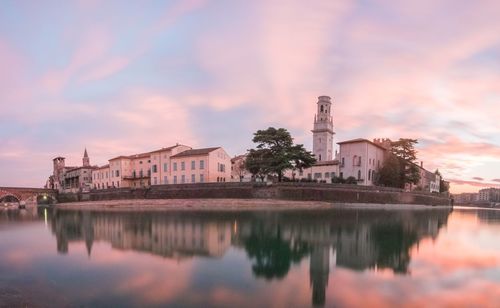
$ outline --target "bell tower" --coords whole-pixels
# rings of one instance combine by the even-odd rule
[[[331,97],[327,96],[319,96],[317,104],[317,112],[314,118],[314,127],[312,131],[313,135],[313,153],[317,161],[328,161],[333,160],[333,138],[334,134],[333,127],[333,120],[331,108],[332,106]]]
[[[82,161],[83,161],[83,165],[84,167],[88,167],[90,166],[90,162],[88,154],[86,149],[85,147],[84,155]]]

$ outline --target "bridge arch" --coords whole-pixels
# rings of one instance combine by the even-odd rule
[[[20,203],[21,200],[20,197],[17,196],[13,194],[8,193],[2,194],[0,192],[0,203],[9,202],[15,202]]]
[[[45,205],[52,204],[56,203],[56,199],[52,195],[44,193],[40,193],[42,194],[37,194],[34,198],[36,202],[36,204],[41,205]]]
[[[13,202],[24,202],[42,204],[52,204],[57,203],[57,193],[55,190],[39,188],[10,187],[0,187],[0,203],[3,199],[7,198]]]

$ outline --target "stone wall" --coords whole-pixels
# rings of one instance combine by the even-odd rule
[[[89,200],[95,201],[108,200],[141,199],[176,199],[197,198],[201,199],[220,198],[265,199],[276,199],[310,201],[324,201],[338,203],[368,203],[393,204],[450,205],[450,199],[444,196],[425,193],[405,192],[399,189],[364,186],[310,183],[281,183],[270,185],[259,183],[206,183],[200,184],[159,185],[148,188],[135,189],[129,188],[119,188],[103,190],[94,190],[89,193],[75,194],[61,194],[58,202],[69,202]]]

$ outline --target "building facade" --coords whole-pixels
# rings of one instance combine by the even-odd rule
[[[422,161],[419,167],[418,165],[418,169],[420,174],[420,178],[419,182],[415,188],[413,185],[410,188],[410,190],[419,190],[427,192],[435,193],[439,193],[440,191],[441,176],[440,176],[434,172],[429,171],[424,168],[423,163]]]
[[[481,202],[500,202],[500,189],[494,188],[486,188],[488,189],[483,189],[479,191],[478,196],[478,201]]]
[[[340,161],[339,170],[339,177],[346,179],[350,177],[354,177],[359,185],[374,185],[376,181],[376,173],[383,165],[386,157],[388,149],[381,144],[364,139],[359,138],[338,143],[340,147],[339,156]]]
[[[117,188],[121,187],[142,188],[154,185],[217,182],[225,182],[230,180],[231,176],[231,161],[229,156],[223,148],[219,147],[199,149],[193,149],[187,146],[177,144],[177,145],[149,152],[126,156],[119,156],[109,160],[109,164],[95,169],[92,175],[93,187],[95,189]]]
[[[53,173],[48,183],[51,189],[55,189],[61,192],[72,192],[91,189],[92,185],[92,172],[97,166],[90,166],[90,160],[86,149],[85,148],[82,160],[82,166],[65,166],[65,158],[60,156],[53,159]]]

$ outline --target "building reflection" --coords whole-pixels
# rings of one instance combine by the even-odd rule
[[[477,216],[480,221],[485,223],[492,224],[500,224],[500,210],[496,209],[485,209],[477,211]]]
[[[284,279],[293,265],[308,259],[313,306],[325,306],[329,277],[335,274],[335,268],[345,268],[356,271],[388,269],[397,274],[408,274],[412,248],[425,238],[436,238],[441,228],[446,225],[451,209],[405,210],[363,210],[345,209],[341,210],[314,212],[292,212],[202,213],[164,213],[154,212],[130,213],[58,211],[53,214],[50,223],[57,240],[57,250],[61,253],[67,253],[69,243],[84,241],[90,258],[94,241],[107,241],[116,249],[141,251],[168,258],[178,259],[195,256],[213,257],[218,258],[223,256],[230,246],[243,248],[251,264],[253,275],[267,280]]]
[[[231,243],[231,224],[227,222],[216,222],[194,217],[184,217],[176,215],[160,215],[144,213],[140,214],[134,213],[110,213],[67,211],[59,211],[54,214],[52,221],[52,231],[55,235],[57,240],[57,251],[64,254],[68,252],[68,242],[85,241],[89,258],[91,254],[92,246],[94,241],[105,241],[110,243],[114,249],[139,251],[146,252],[165,257],[180,259],[194,255],[216,257],[221,257],[229,247]]]

